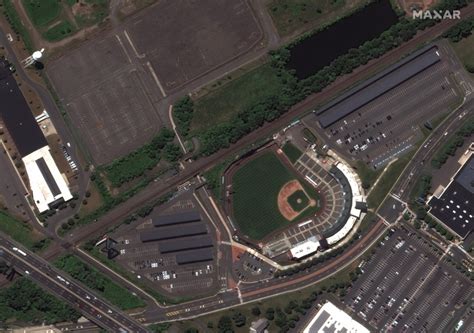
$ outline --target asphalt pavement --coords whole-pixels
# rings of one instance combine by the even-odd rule
[[[13,265],[15,269],[34,281],[42,287],[47,290],[58,296],[77,309],[86,317],[100,326],[113,332],[148,332],[148,330],[144,327],[119,310],[104,301],[87,288],[81,285],[64,273],[56,269],[42,258],[34,254],[19,244],[9,239],[6,235],[0,234],[0,256]]]

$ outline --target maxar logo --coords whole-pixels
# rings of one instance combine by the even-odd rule
[[[447,11],[440,11],[434,10],[430,11],[430,10],[425,11],[421,10],[413,10],[412,14],[412,18],[415,19],[441,19],[460,19],[460,12],[459,10]]]

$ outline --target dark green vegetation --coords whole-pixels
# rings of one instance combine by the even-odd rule
[[[78,312],[62,301],[59,300],[50,294],[45,292],[30,280],[26,278],[20,278],[14,282],[11,286],[0,290],[0,326],[4,326],[9,322],[18,322],[28,324],[51,324],[61,322],[70,321],[75,322],[82,316]]]
[[[194,115],[191,123],[190,134],[199,134],[207,131],[220,124],[230,122],[239,114],[253,108],[253,106],[273,97],[281,91],[283,87],[282,80],[269,64],[265,64],[245,74],[200,98],[195,102],[194,109]]]
[[[277,201],[279,190],[288,182],[298,178],[295,174],[285,167],[273,152],[267,152],[256,158],[251,160],[237,170],[232,179],[233,201],[233,211],[235,220],[241,231],[252,239],[260,240],[271,232],[291,223],[280,214]],[[300,214],[300,218],[314,213],[319,207],[310,207]],[[313,189],[308,186],[307,190],[310,196],[316,200],[317,195]]]
[[[173,107],[173,117],[175,121],[175,124],[179,132],[182,136],[187,137],[190,129],[191,122],[193,118],[193,114],[194,104],[190,97],[186,96],[177,102]]]
[[[222,195],[222,180],[223,174],[229,163],[230,162],[224,162],[215,166],[211,169],[205,173],[203,175],[206,180],[207,180],[207,186],[212,192],[215,198],[219,198],[220,199]]]
[[[431,20],[415,20],[408,18],[401,18],[398,22],[378,37],[365,43],[359,47],[351,50],[346,54],[335,59],[332,63],[313,75],[303,80],[299,80],[295,77],[293,72],[287,70],[287,65],[290,55],[289,46],[270,53],[271,63],[263,67],[269,74],[279,78],[278,84],[268,84],[267,80],[256,80],[252,82],[252,91],[269,91],[266,97],[261,97],[255,100],[254,94],[245,93],[247,85],[240,87],[236,84],[230,89],[226,89],[231,83],[225,85],[211,94],[214,98],[212,105],[206,106],[205,111],[212,115],[207,119],[197,112],[198,105],[194,105],[194,115],[192,124],[200,122],[214,124],[213,119],[222,123],[202,129],[196,134],[200,141],[200,155],[210,155],[223,148],[228,147],[250,132],[254,131],[267,122],[273,121],[288,111],[290,107],[301,101],[311,94],[319,92],[331,84],[339,76],[350,73],[355,69],[371,60],[379,57],[414,37],[418,31],[434,25],[437,21]],[[234,108],[236,113],[227,113],[225,117],[220,118],[218,113],[207,111],[215,105],[220,105],[219,109],[231,100],[238,101],[239,105],[246,105],[241,109]],[[446,0],[437,6],[437,10],[449,10],[461,8],[467,4],[467,0]],[[249,73],[264,71],[260,68]],[[268,90],[271,85],[274,89]]]
[[[180,148],[173,143],[174,137],[174,132],[164,127],[155,138],[148,144],[143,146],[130,154],[111,163],[110,165],[103,167],[108,178],[114,187],[118,187],[125,183],[141,176],[148,170],[153,169],[158,163],[162,157],[171,162],[177,161],[181,156]]]
[[[44,27],[48,25],[58,18],[61,11],[61,2],[57,0],[22,0],[23,5],[31,20],[34,25],[38,27]]]
[[[292,163],[295,163],[299,158],[302,154],[302,153],[295,145],[290,142],[287,142],[282,148],[282,149],[285,154],[289,159]]]
[[[439,169],[445,163],[449,156],[454,156],[458,147],[463,146],[465,138],[470,137],[474,132],[474,118],[469,118],[466,122],[458,131],[456,131],[455,135],[448,140],[437,152],[433,158],[431,164],[434,168]]]
[[[69,21],[65,20],[63,20],[49,29],[43,33],[43,36],[46,40],[51,41],[58,41],[70,35],[74,32],[75,32],[75,28],[73,26]]]
[[[294,211],[298,212],[304,209],[308,206],[309,202],[309,199],[303,190],[298,190],[289,196],[287,200],[290,205]]]
[[[19,221],[10,216],[4,212],[0,211],[0,230],[8,235],[13,239],[18,242],[22,244],[29,249],[33,251],[38,252],[46,248],[49,244],[50,240],[41,236],[36,235],[31,227],[28,223]]]
[[[142,189],[155,179],[160,179],[155,175],[144,177],[136,184],[131,188],[124,191],[117,195],[113,196],[108,189],[102,177],[101,177],[94,173],[91,175],[91,179],[99,191],[104,204],[94,211],[86,215],[81,217],[77,214],[66,222],[62,224],[60,229],[58,230],[58,234],[62,236],[66,234],[70,230],[79,225],[83,225],[91,223],[97,220],[106,213],[118,205],[124,202],[138,193]],[[153,200],[152,206],[166,202],[169,198],[169,194]],[[176,167],[172,166],[159,172],[159,176],[161,176],[165,173],[174,169]]]
[[[379,170],[374,170],[366,165],[363,161],[357,161],[356,164],[355,168],[357,173],[360,178],[362,183],[362,187],[367,190],[368,189],[373,185],[379,176],[382,171],[381,169]]]
[[[268,332],[299,332],[302,330],[295,330],[296,325],[303,325],[313,314],[316,304],[325,302],[328,297],[342,299],[346,294],[347,290],[358,278],[361,272],[356,268],[357,262],[354,266],[347,268],[336,274],[316,284],[302,290],[277,296],[257,302],[240,306],[235,308],[226,310],[188,321],[185,324],[189,326],[200,327],[207,326],[205,332],[224,333],[248,333],[251,322],[261,318],[266,318],[269,322]],[[185,328],[176,323],[170,330],[185,331]]]
[[[474,17],[463,21],[454,27],[449,30],[445,35],[445,37],[449,38],[452,43],[452,45],[465,67],[470,73],[474,73],[474,33],[473,35],[474,28]]]
[[[116,306],[123,310],[127,310],[145,306],[145,303],[139,298],[133,295],[127,290],[114,282],[97,270],[93,268],[78,258],[71,255],[66,255],[56,260],[54,264],[56,267],[64,271],[93,290],[98,292],[106,299]]]
[[[367,2],[366,0],[276,0],[272,0],[268,5],[270,13],[280,35],[285,36],[302,29],[307,30],[311,28],[320,28],[346,15],[353,10]]]
[[[317,139],[315,135],[309,129],[305,127],[302,131],[303,137],[309,142],[313,144],[315,144],[317,143]]]
[[[17,36],[17,38],[21,37],[26,49],[31,52],[33,49],[32,41],[26,28],[23,24],[18,14],[15,9],[13,4],[11,0],[2,0],[3,14],[6,18],[10,25],[13,31]]]
[[[431,187],[432,176],[429,174],[423,174],[417,181],[411,193],[410,194],[410,201],[412,202],[416,201],[420,201],[424,202],[426,199],[428,194],[430,193]]]
[[[467,37],[471,35],[474,30],[474,18],[470,18],[472,19],[466,19],[447,31],[444,35],[445,38],[449,38],[451,42],[457,43],[458,42]]]

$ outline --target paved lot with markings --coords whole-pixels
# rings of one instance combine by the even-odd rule
[[[458,271],[454,266],[447,262],[448,255],[443,255],[441,251],[432,247],[428,241],[403,228],[393,230],[379,245],[376,252],[366,264],[362,267],[363,273],[345,298],[345,302],[361,318],[379,330],[386,331],[409,332],[431,332],[438,331],[443,332],[452,331],[460,318],[470,305],[470,301],[474,293],[474,289],[469,279]]]
[[[358,159],[362,159],[369,165],[375,168],[381,168],[395,158],[399,157],[413,148],[423,137],[421,129],[426,121],[433,120],[443,116],[462,101],[462,97],[455,84],[447,61],[443,60],[434,65],[369,103],[326,129],[324,134],[333,147],[338,147]],[[323,132],[316,123],[317,118],[313,115],[309,115],[304,119],[306,124],[318,131]]]

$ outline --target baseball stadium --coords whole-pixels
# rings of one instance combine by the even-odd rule
[[[265,254],[273,258],[289,252],[293,258],[303,257],[320,249],[326,248],[342,239],[350,231],[365,209],[364,197],[358,176],[344,163],[331,158],[321,159],[310,149],[304,152],[287,149],[273,142],[242,157],[227,168],[224,175],[225,198],[224,203],[224,211],[238,238],[257,247]]]

